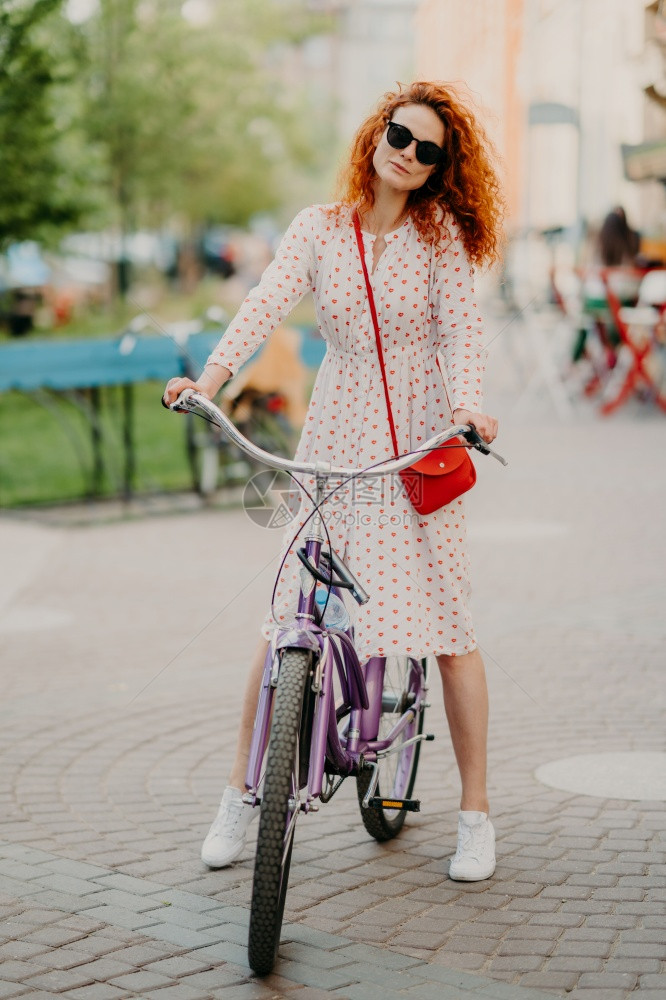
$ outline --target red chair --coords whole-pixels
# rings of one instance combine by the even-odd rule
[[[653,354],[657,340],[657,330],[666,310],[666,269],[643,272],[638,293],[638,300],[635,306],[623,305],[618,290],[618,274],[627,273],[627,269],[609,268],[602,270],[601,275],[606,291],[608,305],[628,363],[622,369],[622,381],[614,396],[604,401],[600,411],[606,416],[618,409],[638,390],[645,389],[653,401],[662,411],[666,412],[666,398],[647,365],[653,360],[657,366],[660,362]],[[615,369],[616,373],[622,367],[618,364]]]

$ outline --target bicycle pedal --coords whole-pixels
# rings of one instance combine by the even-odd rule
[[[380,796],[376,796],[370,799],[369,806],[371,808],[395,809],[409,811],[420,812],[420,800],[406,799],[397,799],[385,798]]]

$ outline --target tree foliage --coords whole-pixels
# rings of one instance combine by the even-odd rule
[[[109,188],[121,228],[126,230],[141,224],[159,225],[175,214],[192,224],[208,221],[243,223],[254,213],[274,208],[283,196],[284,163],[293,163],[297,172],[313,162],[313,147],[307,140],[306,113],[290,104],[270,68],[269,52],[279,43],[292,45],[313,29],[311,15],[304,15],[302,5],[276,4],[275,0],[228,0],[210,5],[211,20],[203,26],[190,25],[182,16],[180,4],[141,0],[100,0],[99,14],[85,26],[88,57],[86,121],[91,142],[103,150]]]
[[[327,154],[323,118],[284,79],[285,56],[323,24],[300,0],[209,0],[209,21],[199,25],[183,18],[183,0],[100,0],[84,22],[72,25],[61,9],[63,0],[0,0],[0,239],[20,239],[75,225],[85,213],[89,224],[113,225],[125,233],[144,225],[158,227],[178,219],[182,229],[192,229],[206,222],[245,223],[253,213],[270,210],[288,200],[299,183]]]
[[[79,219],[85,206],[70,159],[73,153],[75,127],[67,112],[67,100],[63,98],[58,112],[58,92],[62,95],[72,85],[69,76],[71,65],[62,55],[53,33],[61,0],[36,0],[30,4],[0,0],[0,248],[12,240],[49,236]]]

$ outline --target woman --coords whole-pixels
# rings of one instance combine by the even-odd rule
[[[481,412],[482,334],[472,285],[473,265],[497,259],[501,202],[497,178],[485,149],[486,139],[473,116],[449,87],[433,83],[416,83],[385,96],[378,110],[361,125],[353,144],[341,202],[331,206],[313,206],[297,215],[257,288],[250,293],[211,356],[199,381],[172,378],[164,394],[169,403],[189,385],[211,398],[309,290],[313,290],[320,331],[327,342],[297,454],[299,461],[323,458],[339,466],[366,466],[393,455],[385,398],[353,221],[354,210],[359,211],[366,259],[378,312],[400,451],[412,449],[452,421],[473,424],[489,444],[497,434],[497,420]],[[388,496],[377,482],[375,504],[343,490],[335,499],[328,523],[332,543],[371,594],[371,602],[359,609],[354,632],[360,656],[400,654],[436,656],[443,681],[445,708],[462,783],[457,850],[450,867],[451,878],[470,881],[491,877],[495,867],[494,839],[486,788],[487,691],[483,661],[476,645],[469,610],[464,514],[461,500],[426,517],[416,515],[395,476]],[[202,860],[211,867],[227,866],[241,854],[248,824],[256,811],[241,802],[247,759],[268,636],[276,623],[287,620],[297,588],[298,559],[288,553],[272,615],[267,617],[246,690],[236,756],[220,809],[202,848]],[[436,359],[438,350],[444,359],[450,406]],[[285,549],[295,532],[291,524]]]

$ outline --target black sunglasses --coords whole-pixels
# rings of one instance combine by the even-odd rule
[[[399,149],[406,149],[412,142],[416,141],[416,159],[423,165],[433,165],[439,161],[445,151],[434,142],[416,140],[409,129],[403,125],[390,121],[387,127],[387,141],[392,148]]]

